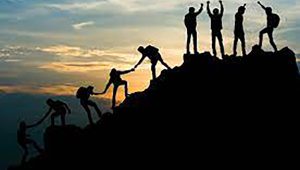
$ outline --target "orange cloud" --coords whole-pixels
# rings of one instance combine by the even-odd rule
[[[52,85],[40,87],[27,86],[23,86],[21,85],[19,86],[0,86],[0,90],[6,93],[20,93],[39,94],[44,94],[60,96],[67,95],[75,95],[75,93],[77,89],[78,88],[70,85]]]
[[[102,63],[98,62],[53,62],[41,66],[38,68],[46,69],[50,69],[59,72],[84,72],[100,70],[107,69],[111,68],[110,64],[101,62]]]

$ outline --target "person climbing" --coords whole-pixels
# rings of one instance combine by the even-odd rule
[[[116,104],[116,97],[117,91],[119,86],[124,85],[125,91],[125,97],[128,97],[128,85],[127,81],[123,80],[122,81],[121,75],[127,74],[136,70],[134,69],[123,71],[115,70],[117,69],[113,68],[110,73],[110,78],[103,92],[99,94],[105,94],[111,85],[112,83],[114,86],[113,90],[112,105],[112,109],[114,109]]]
[[[186,46],[187,54],[190,54],[190,45],[191,37],[193,37],[194,53],[196,54],[198,53],[197,44],[197,29],[196,31],[197,23],[197,17],[203,10],[203,5],[201,2],[201,6],[200,8],[196,13],[194,7],[190,7],[189,9],[189,13],[185,15],[185,17],[184,21],[187,31],[187,42]]]
[[[28,125],[27,126],[25,121],[21,121],[23,122],[20,122],[19,127],[17,133],[17,139],[18,143],[22,148],[24,152],[22,158],[21,164],[24,165],[22,164],[26,163],[27,157],[29,153],[28,149],[28,145],[32,145],[40,154],[43,152],[43,149],[39,147],[37,143],[32,139],[31,140],[30,135],[27,134],[27,129],[37,126],[39,124]]]
[[[280,17],[272,12],[272,8],[270,7],[265,7],[264,4],[263,6],[259,0],[258,3],[265,11],[267,16],[267,27],[260,31],[259,38],[259,47],[262,48],[263,39],[263,35],[266,34],[268,34],[270,43],[276,52],[277,52],[277,47],[274,41],[273,37],[273,33],[274,29],[278,27],[280,22]]]
[[[237,54],[237,45],[239,39],[241,42],[242,52],[243,56],[246,56],[246,51],[245,34],[243,25],[243,21],[244,19],[243,14],[245,13],[246,7],[245,9],[246,5],[245,3],[244,6],[240,6],[238,9],[238,11],[235,16],[235,22],[234,37],[233,54],[235,57]]]
[[[96,93],[92,90],[94,90],[94,88],[93,86],[90,86],[86,87],[81,87],[77,90],[76,97],[79,99],[82,106],[84,108],[88,115],[88,119],[91,125],[93,125],[94,124],[89,107],[90,106],[94,107],[97,113],[99,118],[101,118],[102,113],[98,107],[96,103],[89,99],[91,95],[98,95],[101,93]]]
[[[147,56],[150,59],[151,63],[151,68],[153,80],[156,79],[156,66],[158,61],[160,61],[162,65],[164,65],[167,69],[171,69],[163,60],[160,53],[159,54],[159,49],[153,46],[149,45],[145,48],[142,46],[139,47],[138,50],[142,55],[141,59],[138,62],[135,66],[134,69],[136,69],[143,61]]]
[[[213,11],[213,13],[211,13],[210,8],[210,1],[207,1],[207,11],[209,16],[211,20],[212,39],[212,46],[213,54],[216,58],[217,55],[216,46],[216,38],[218,39],[220,47],[220,50],[223,58],[225,56],[225,52],[223,43],[223,39],[221,30],[223,29],[222,23],[222,19],[224,12],[224,7],[222,2],[221,0],[219,1],[221,8],[220,14],[218,8],[215,8]]]
[[[71,114],[71,111],[67,104],[59,100],[55,101],[52,99],[48,99],[46,102],[49,107],[49,109],[48,111],[42,119],[36,123],[37,125],[42,123],[50,114],[51,116],[51,126],[54,126],[55,124],[55,118],[59,116],[61,117],[61,122],[62,126],[64,126],[66,125],[65,121],[65,117],[67,113]],[[53,111],[55,112],[52,112]]]

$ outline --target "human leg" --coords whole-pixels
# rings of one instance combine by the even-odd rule
[[[87,101],[81,101],[81,104],[82,106],[85,110],[88,116],[88,121],[89,119],[90,124],[94,124],[92,119],[91,112],[88,106]]]
[[[268,32],[268,28],[264,28],[264,29],[260,31],[259,38],[259,47],[262,48],[263,39],[263,35]]]
[[[277,47],[274,41],[273,36],[273,29],[270,29],[268,33],[270,43],[274,49],[275,52],[277,52]]]

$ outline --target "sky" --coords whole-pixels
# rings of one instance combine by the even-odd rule
[[[17,124],[21,119],[29,121],[42,115],[46,108],[44,101],[49,97],[56,99],[63,99],[70,103],[77,108],[78,106],[74,97],[76,90],[79,86],[94,85],[97,91],[103,90],[111,68],[116,68],[122,70],[131,69],[141,56],[136,50],[138,46],[151,44],[159,48],[164,59],[170,66],[174,67],[181,64],[185,46],[185,30],[183,19],[190,6],[199,8],[201,1],[204,5],[206,1],[183,0],[67,0],[0,0],[0,100],[1,114],[0,123],[2,128],[0,135],[8,135],[7,143],[13,140]],[[266,24],[266,17],[264,12],[257,4],[255,0],[224,0],[225,12],[223,19],[223,32],[225,48],[228,55],[232,53],[234,17],[238,7],[247,2],[247,8],[244,21],[248,52],[258,41],[258,33]],[[279,48],[289,46],[296,54],[300,53],[300,1],[294,0],[263,0],[262,3],[266,6],[271,6],[274,12],[280,15],[281,23],[274,33],[275,40]],[[135,72],[123,77],[129,81],[129,93],[144,90],[148,85],[151,77],[149,61],[145,61]],[[210,22],[205,9],[198,17],[198,26],[199,48],[201,52],[210,50]],[[96,99],[101,108],[105,110],[109,108],[111,93],[111,89],[109,93]],[[84,124],[88,122],[82,112],[79,107],[77,117],[69,119]],[[11,157],[1,153],[7,153],[0,150],[0,166],[8,162],[4,161],[15,158],[13,151]],[[218,0],[211,0],[211,8],[219,7]],[[271,51],[267,36],[263,48]],[[118,97],[119,101],[124,100],[123,91],[121,88]],[[0,149],[8,148],[3,144]],[[163,68],[159,66],[159,71]]]

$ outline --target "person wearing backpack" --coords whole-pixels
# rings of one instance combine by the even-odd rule
[[[127,81],[123,80],[122,81],[121,75],[127,74],[134,71],[134,69],[123,71],[115,70],[117,69],[113,68],[110,73],[110,78],[103,92],[99,94],[105,94],[111,85],[112,83],[114,86],[113,90],[112,105],[112,109],[114,109],[116,104],[116,97],[117,91],[119,86],[124,85],[125,90],[125,97],[128,97],[128,85]]]
[[[77,98],[80,99],[80,102],[82,106],[85,110],[87,112],[89,121],[92,126],[94,124],[89,107],[90,106],[94,107],[100,119],[102,114],[102,113],[98,107],[96,103],[89,99],[91,95],[98,95],[101,93],[96,93],[93,91],[94,87],[93,86],[90,86],[86,87],[80,87],[77,92],[76,95]]]
[[[266,34],[268,34],[270,42],[276,53],[277,50],[277,47],[274,41],[273,37],[273,33],[274,29],[278,27],[280,22],[280,17],[272,12],[272,8],[270,7],[265,7],[264,4],[263,6],[259,0],[258,3],[265,11],[267,16],[267,27],[260,31],[259,40],[259,47],[262,48],[263,39],[263,35]]]
[[[159,54],[159,49],[153,46],[149,45],[145,48],[142,46],[139,47],[138,50],[142,55],[141,59],[138,62],[134,67],[135,70],[143,61],[147,56],[150,59],[151,63],[151,68],[153,80],[156,79],[156,66],[158,61],[160,61],[162,65],[164,65],[167,69],[171,69],[163,60],[160,53]]]
[[[201,5],[200,9],[196,12],[194,7],[190,7],[189,9],[189,13],[185,15],[185,17],[184,21],[187,31],[187,42],[186,46],[187,54],[190,54],[190,45],[191,37],[193,37],[194,53],[197,54],[198,54],[197,43],[197,29],[196,31],[197,23],[197,16],[202,12],[203,8],[203,3],[201,3]]]

